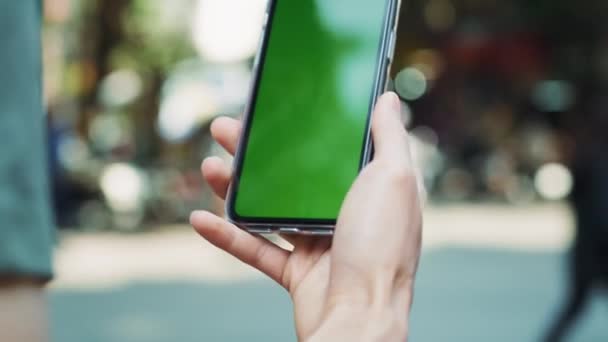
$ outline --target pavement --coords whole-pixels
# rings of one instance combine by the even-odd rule
[[[57,277],[51,287],[52,342],[60,342],[263,341],[295,341],[290,302],[286,292],[253,270],[240,264],[203,241],[185,226],[170,226],[139,234],[92,233],[63,235],[56,256]],[[557,204],[522,207],[488,205],[435,206],[427,209],[425,228],[425,245],[416,287],[415,301],[411,321],[411,341],[496,341],[538,341],[560,304],[565,290],[565,253],[572,237],[572,218],[566,206]],[[571,337],[570,341],[608,341],[608,298],[598,297],[592,303]]]

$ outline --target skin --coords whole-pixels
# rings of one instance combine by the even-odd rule
[[[372,130],[375,147],[375,158],[360,174],[347,196],[341,210],[333,239],[314,237],[284,236],[294,247],[292,251],[283,249],[262,238],[249,234],[223,219],[205,211],[194,212],[191,216],[191,223],[199,234],[214,245],[267,275],[288,291],[294,304],[296,333],[300,341],[334,341],[347,340],[370,341],[407,340],[409,313],[412,301],[414,280],[420,255],[422,222],[419,188],[411,157],[408,135],[401,120],[399,98],[393,93],[387,93],[380,98],[373,117]],[[233,170],[220,159],[212,156],[202,163],[203,176],[218,196],[225,198]],[[241,122],[227,118],[219,118],[212,125],[212,135],[229,153],[234,154],[241,131]]]
[[[47,305],[43,287],[40,283],[31,280],[12,277],[0,277],[0,341],[41,342],[48,341]]]

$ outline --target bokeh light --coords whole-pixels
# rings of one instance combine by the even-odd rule
[[[124,163],[116,163],[106,166],[102,172],[100,183],[103,193],[111,209],[119,213],[139,212],[145,198],[146,183],[142,174],[138,169],[131,165]]]
[[[162,138],[171,143],[177,143],[185,141],[198,131],[200,127],[208,123],[219,114],[236,114],[242,111],[248,92],[251,73],[248,68],[240,64],[209,67],[195,60],[186,60],[177,65],[166,82],[164,83],[157,126],[158,131]]]
[[[64,136],[59,140],[57,149],[59,163],[63,169],[69,172],[78,172],[87,166],[88,160],[89,162],[90,152],[88,146],[84,140],[78,136],[71,134],[69,134]]]
[[[422,72],[427,80],[434,81],[438,79],[444,68],[445,62],[439,51],[432,49],[421,49],[413,52],[409,59],[411,65]]]
[[[550,80],[548,81],[543,81],[538,83],[532,93],[532,99],[534,103],[541,111],[548,112],[562,112],[571,108],[575,101],[576,97],[574,87],[568,82],[561,80]]]
[[[127,105],[134,101],[142,92],[143,84],[141,78],[134,70],[128,69],[123,69],[114,71],[104,78],[101,83],[99,92],[100,102],[106,106],[111,107],[118,107]]]
[[[263,23],[266,0],[199,0],[195,10],[195,14],[193,26],[193,38],[195,47],[204,58],[212,62],[227,63],[238,62],[251,57],[257,50]]]
[[[573,177],[571,172],[565,165],[554,163],[549,163],[542,166],[536,173],[534,181],[535,186],[540,195],[549,200],[558,200],[566,198],[571,193],[573,186]]]
[[[114,114],[104,113],[96,116],[92,121],[89,127],[89,137],[94,147],[98,150],[104,152],[109,152],[123,145],[127,144],[131,136],[130,122],[120,115]]]
[[[204,120],[210,117],[215,113],[217,108],[216,99],[209,96],[208,87],[204,84],[197,82],[192,82],[183,84],[177,86],[168,92],[161,105],[158,121],[158,129],[161,136],[168,141],[173,142],[180,142],[190,137]]]
[[[416,100],[423,96],[427,92],[428,83],[424,73],[418,69],[413,67],[408,67],[398,73],[394,81],[396,92],[403,98],[411,101]]]

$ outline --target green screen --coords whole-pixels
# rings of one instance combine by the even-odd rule
[[[369,0],[277,0],[269,24],[270,32],[254,105],[234,202],[235,214],[243,218],[336,220],[343,199],[359,171],[367,128],[368,115],[377,72],[378,59],[387,1]]]

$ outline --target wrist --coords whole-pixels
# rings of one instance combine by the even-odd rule
[[[308,342],[317,342],[343,340],[370,341],[406,341],[408,333],[409,314],[413,295],[413,286],[412,281],[395,286],[374,286],[364,291],[357,291],[355,286],[346,293],[330,295],[321,324],[311,338],[307,339]]]
[[[392,308],[363,308],[357,305],[341,305],[333,308],[325,317],[322,324],[314,334],[306,342],[345,341],[363,341],[367,342],[384,341],[406,341],[408,333],[409,310],[395,310]]]

